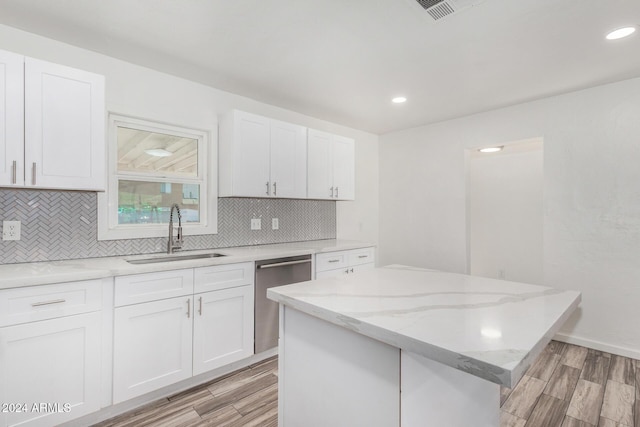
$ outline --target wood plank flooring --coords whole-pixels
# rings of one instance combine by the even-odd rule
[[[274,357],[210,382],[150,404],[97,424],[98,427],[190,427],[203,426],[238,427],[242,426],[277,427],[277,377],[278,373],[277,358]]]
[[[512,390],[505,388],[501,388],[501,418],[500,427],[640,427],[640,364],[637,360],[601,352],[583,347],[552,341],[516,387]]]
[[[514,389],[501,388],[501,412],[500,427],[640,427],[640,361],[568,344],[552,341]],[[96,425],[100,427],[131,427],[156,426],[185,427],[208,426],[233,427],[246,426],[277,427],[277,358],[272,358],[173,396],[155,402]]]

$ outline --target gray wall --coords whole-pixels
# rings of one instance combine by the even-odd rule
[[[138,254],[166,251],[167,238],[97,241],[97,193],[87,192],[0,189],[0,220],[20,220],[22,228],[20,241],[0,241],[0,264]],[[218,235],[185,236],[184,250],[215,248],[336,238],[336,204],[332,201],[234,198],[219,198],[218,203]],[[262,231],[250,231],[251,217],[262,217]],[[279,218],[279,230],[271,230],[271,220],[275,217]]]

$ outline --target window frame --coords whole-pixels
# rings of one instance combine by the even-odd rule
[[[165,182],[183,184],[198,184],[200,188],[200,222],[196,224],[183,222],[183,235],[217,234],[217,228],[217,159],[217,132],[191,128],[109,112],[108,118],[107,183],[106,191],[98,194],[98,240],[109,240],[168,237],[168,224],[118,224],[118,204],[119,180],[151,182]],[[134,172],[117,170],[117,127],[125,127],[147,131],[192,138],[197,140],[198,156],[197,176],[192,178],[158,172]]]

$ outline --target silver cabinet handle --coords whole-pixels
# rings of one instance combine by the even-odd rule
[[[269,195],[270,193],[270,184],[267,180],[266,185],[266,193],[264,194]]]
[[[190,318],[191,314],[191,310],[190,299],[188,299],[187,302],[187,317]]]
[[[367,255],[359,255],[358,258],[366,258],[369,256]]]
[[[340,197],[338,195],[339,188],[337,187],[335,187],[335,198],[336,198]]]
[[[44,302],[31,303],[32,307],[36,307],[41,306],[55,304],[65,303],[67,301],[64,299],[56,299],[58,300],[42,301]]]
[[[36,185],[36,173],[37,167],[35,161],[32,165],[32,185]]]
[[[276,196],[277,194],[277,182],[274,182],[273,185],[273,195]]]
[[[202,298],[200,295],[199,300],[199,315],[202,316]]]
[[[351,267],[350,272],[353,273],[354,271],[353,267],[352,269]]]
[[[17,163],[14,159],[12,167],[12,183],[15,184],[17,183]]]
[[[334,260],[330,260],[327,262],[332,263],[339,262],[339,260],[337,259],[332,259]]]
[[[330,188],[331,194],[330,198],[331,197],[332,199],[334,196],[334,187],[332,187]]]

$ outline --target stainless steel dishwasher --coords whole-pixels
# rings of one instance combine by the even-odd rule
[[[300,256],[256,261],[255,280],[254,332],[254,352],[258,353],[277,346],[279,331],[279,318],[278,304],[268,299],[266,293],[268,288],[278,286],[311,280],[312,276],[311,261],[311,255]]]

